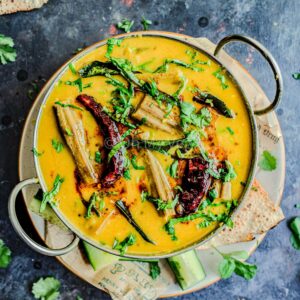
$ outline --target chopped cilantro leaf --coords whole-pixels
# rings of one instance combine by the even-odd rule
[[[267,171],[271,171],[275,170],[277,166],[277,162],[276,157],[273,156],[270,152],[265,150],[262,154],[259,163],[259,167],[264,170]]]
[[[72,108],[82,111],[84,110],[80,107],[72,104],[67,103],[63,103],[59,101],[57,101],[54,103],[62,107],[68,107]]]
[[[0,34],[0,63],[3,64],[3,65],[8,63],[9,62],[13,62],[15,61],[17,56],[16,51],[14,47],[14,43],[13,39],[2,34]]]
[[[155,280],[160,274],[161,272],[158,261],[152,261],[154,262],[149,262],[149,269],[150,269],[149,271],[151,278]]]
[[[107,41],[107,51],[105,55],[106,58],[109,58],[111,56],[113,49],[115,45],[120,46],[122,41],[121,39],[111,38],[110,37]]]
[[[144,18],[143,16],[141,23],[143,27],[143,30],[147,31],[149,29],[149,25],[152,25],[152,21]]]
[[[133,19],[132,21],[131,21],[127,19],[123,19],[123,20],[117,23],[117,28],[121,30],[122,30],[127,33],[130,32],[131,29],[134,23]]]
[[[53,204],[53,199],[58,193],[60,189],[61,185],[64,181],[64,179],[59,176],[61,175],[57,175],[55,179],[53,184],[53,188],[50,191],[46,192],[43,193],[43,197],[41,202],[40,209],[39,211],[42,212],[45,210],[46,206],[48,203]]]
[[[128,247],[134,245],[136,242],[136,238],[134,234],[131,234],[125,238],[122,242],[119,242],[116,238],[115,240],[112,248],[116,250],[119,250],[121,255],[124,255]]]
[[[137,170],[145,170],[145,167],[143,166],[139,166],[137,163],[137,156],[135,155],[133,155],[131,161],[133,168]]]
[[[45,151],[41,152],[37,152],[39,151],[35,148],[34,147],[31,151],[33,152],[34,156],[38,157],[42,155],[44,152]]]
[[[73,64],[71,63],[70,62],[68,66],[70,70],[75,76],[77,73],[77,72]]]
[[[222,74],[223,70],[224,69],[220,68],[218,70],[213,73],[213,74],[216,78],[220,80],[222,89],[224,90],[228,88],[229,87],[227,83],[226,82],[226,78],[224,74]]]
[[[53,148],[55,149],[57,153],[60,153],[63,149],[63,144],[59,141],[55,139],[52,139],[51,143],[52,143]]]
[[[11,261],[11,252],[9,248],[7,247],[2,239],[0,239],[0,268],[7,268]]]
[[[96,151],[95,154],[95,162],[100,163],[102,162],[101,153],[100,151]]]
[[[53,277],[48,277],[46,278],[41,278],[36,282],[33,284],[32,288],[32,292],[34,296],[35,299],[48,300],[55,300],[59,297],[60,293],[59,292],[60,286],[60,282],[56,279]]]

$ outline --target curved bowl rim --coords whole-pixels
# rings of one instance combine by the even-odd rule
[[[231,216],[234,216],[241,207],[243,201],[247,195],[254,179],[254,174],[257,162],[258,144],[257,128],[253,110],[241,86],[238,81],[219,59],[200,47],[194,40],[195,38],[185,35],[170,32],[154,31],[138,31],[112,36],[115,38],[125,38],[137,36],[151,36],[171,39],[190,46],[203,53],[223,68],[237,87],[242,96],[248,115],[250,121],[252,136],[252,157],[249,169],[247,181],[243,191],[239,199],[239,204],[232,213]],[[34,131],[34,146],[36,149],[37,141],[37,135],[39,124],[43,109],[42,109],[58,80],[68,67],[69,63],[76,61],[92,51],[106,44],[106,43],[109,38],[106,38],[97,42],[86,48],[65,62],[50,78],[45,85],[45,88],[50,81],[51,83],[40,105]],[[198,241],[190,244],[177,250],[176,251],[152,255],[153,254],[146,255],[129,253],[122,256],[123,257],[139,259],[145,258],[150,259],[161,259],[180,254],[193,249],[205,243],[215,236],[220,231],[224,228],[225,224],[223,224]],[[120,256],[119,252],[98,243],[87,237],[71,223],[67,220],[57,207],[52,207],[55,213],[68,229],[81,239],[101,250],[114,255]],[[43,191],[47,191],[46,185],[39,165],[38,158],[34,156],[35,169],[41,186]],[[44,90],[44,87],[37,97],[38,99]]]

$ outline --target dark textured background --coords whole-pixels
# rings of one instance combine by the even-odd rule
[[[24,121],[32,103],[27,94],[31,81],[38,80],[38,85],[42,86],[42,78],[48,79],[53,72],[69,57],[76,48],[96,42],[114,32],[112,25],[125,17],[135,20],[134,30],[140,29],[140,20],[143,15],[154,22],[150,29],[179,32],[194,36],[204,36],[216,42],[228,34],[239,33],[251,36],[263,43],[275,55],[283,74],[285,87],[282,102],[277,111],[284,134],[286,146],[287,162],[286,184],[282,206],[288,221],[292,216],[300,215],[300,210],[294,207],[295,203],[300,203],[300,179],[299,175],[300,145],[299,97],[300,89],[300,81],[293,80],[290,74],[300,69],[299,47],[300,1],[284,0],[257,1],[253,0],[219,1],[173,1],[151,0],[147,1],[127,0],[122,1],[76,0],[49,0],[48,4],[36,11],[0,16],[0,32],[14,38],[18,55],[17,62],[4,66],[0,65],[0,145],[1,149],[0,168],[0,238],[4,239],[13,252],[13,261],[7,270],[0,270],[0,299],[32,299],[30,292],[32,283],[41,276],[52,275],[58,278],[62,284],[62,299],[73,299],[79,294],[85,299],[110,299],[108,296],[76,277],[63,267],[53,258],[45,257],[30,250],[15,234],[8,220],[7,213],[7,200],[10,190],[18,181],[17,168],[18,146]],[[275,229],[270,232],[250,260],[260,266],[256,278],[248,282],[234,275],[231,279],[221,281],[199,292],[181,297],[180,299],[300,299],[300,254],[290,246],[287,222],[283,222]],[[230,53],[240,59],[261,83],[269,96],[274,95],[274,86],[270,71],[261,58],[245,46],[232,45],[226,48]],[[28,230],[32,230],[20,201],[19,212]]]

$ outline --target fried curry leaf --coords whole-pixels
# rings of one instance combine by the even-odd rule
[[[43,212],[45,209],[47,204],[53,204],[53,200],[54,198],[58,193],[60,189],[61,185],[64,181],[64,179],[59,176],[61,175],[57,175],[55,179],[53,184],[53,188],[50,191],[46,192],[43,193],[43,196],[40,207],[40,212]]]
[[[7,268],[11,261],[11,252],[9,248],[7,247],[2,239],[0,239],[0,268]]]
[[[56,279],[53,277],[46,277],[45,279],[41,277],[38,281],[33,284],[32,288],[32,292],[33,294],[35,299],[48,300],[55,300],[59,297],[60,293],[59,292],[60,286],[60,282]]]
[[[114,243],[112,248],[119,251],[121,255],[124,255],[127,250],[128,247],[134,245],[136,243],[136,239],[135,235],[131,233],[130,235],[126,237],[123,241],[119,242],[118,239],[115,239]]]
[[[13,62],[15,61],[17,56],[16,51],[14,47],[14,43],[13,39],[2,34],[0,34],[0,63],[3,64],[3,65],[8,63],[9,62]]]
[[[121,30],[122,30],[127,33],[131,31],[132,26],[134,25],[134,21],[133,20],[131,21],[127,19],[123,19],[123,20],[117,23],[117,28]]]
[[[277,166],[277,162],[276,157],[273,156],[270,152],[265,150],[262,154],[259,163],[259,167],[264,170],[267,171],[271,171],[275,170]]]

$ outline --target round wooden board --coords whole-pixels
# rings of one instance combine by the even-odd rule
[[[273,112],[265,116],[257,117],[257,123],[259,131],[259,143],[260,153],[264,150],[270,151],[273,155],[277,157],[277,167],[275,171],[267,172],[258,169],[256,172],[256,177],[274,202],[279,205],[281,200],[284,186],[285,174],[285,154],[284,143],[279,123],[275,113]],[[19,158],[19,174],[20,180],[31,178],[36,176],[32,153],[33,137],[35,122],[40,104],[52,83],[56,79],[54,75],[46,85],[34,103],[25,123],[20,147]],[[244,90],[246,96],[252,104],[254,108],[264,106],[270,102],[256,81],[247,71],[243,66],[223,51],[221,51],[219,58],[222,63],[230,70]],[[175,281],[170,285],[161,297],[167,297],[176,296],[202,289],[214,283],[220,279],[217,268],[220,258],[213,249],[207,250],[198,250],[199,257],[206,273],[206,278],[193,288],[185,291],[182,291]],[[89,272],[93,272],[90,267],[86,264],[87,272],[82,272],[82,264],[77,264],[75,259],[71,265],[62,256],[57,259],[67,268],[76,275],[100,289],[101,289],[97,282]],[[219,247],[226,252],[241,250],[246,250],[250,255],[256,249],[264,237],[263,234],[251,242],[241,243]],[[34,226],[41,238],[45,240],[46,226],[45,221],[40,217],[29,211],[30,216]],[[208,52],[213,53],[215,45],[205,38],[194,38],[191,40],[200,47]],[[24,190],[23,194],[27,207],[37,190],[38,186],[31,186]],[[182,36],[182,39],[191,39],[188,37]],[[167,268],[165,264],[162,265]]]

